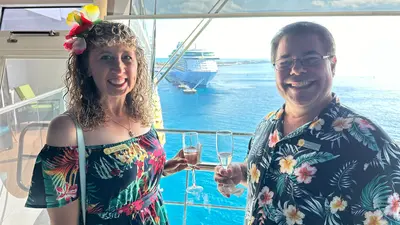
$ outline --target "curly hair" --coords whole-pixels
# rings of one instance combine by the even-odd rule
[[[152,82],[148,72],[148,68],[145,56],[144,50],[140,47],[136,36],[129,27],[121,23],[102,21],[92,27],[84,37],[87,44],[87,48],[82,54],[78,55],[71,53],[67,63],[67,72],[65,78],[65,84],[67,88],[69,110],[76,117],[78,122],[84,129],[89,130],[93,129],[104,123],[108,120],[105,111],[100,102],[100,95],[92,77],[90,76],[89,65],[89,54],[92,49],[99,47],[120,45],[121,44],[134,49],[138,65],[136,83],[132,91],[126,97],[125,102],[128,116],[140,122],[144,125],[150,125],[152,122],[153,109],[151,100],[152,98]]]

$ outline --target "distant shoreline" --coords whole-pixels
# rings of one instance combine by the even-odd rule
[[[231,59],[222,59],[217,61],[218,66],[227,66],[240,65],[253,64],[257,64],[270,63],[270,61],[269,60],[253,59],[234,60]],[[166,62],[161,62],[156,60],[155,66],[158,67],[162,67],[165,63]],[[169,66],[168,64],[167,66]]]
[[[257,64],[270,63],[270,61],[266,60],[245,60],[229,61],[228,61],[221,60],[217,61],[218,66],[229,66],[236,65],[253,64]]]

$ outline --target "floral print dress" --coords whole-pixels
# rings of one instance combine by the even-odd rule
[[[246,224],[267,224],[290,225],[298,224],[313,225],[347,225],[354,224],[377,225],[400,225],[400,148],[382,129],[368,119],[341,105],[337,97],[333,94],[333,100],[318,117],[284,137],[283,132],[283,123],[284,107],[275,112],[269,114],[260,124],[251,142],[247,157],[249,190],[246,214]]]
[[[86,224],[91,225],[126,225],[130,224],[147,225],[159,224],[164,225],[168,224],[166,212],[158,187],[166,159],[165,153],[158,139],[156,131],[152,128],[148,133],[123,142],[112,144],[86,147],[86,157],[87,171],[86,181],[87,209]],[[37,208],[51,208],[64,206],[79,198],[79,160],[77,147],[54,147],[45,145],[37,157],[26,207]]]

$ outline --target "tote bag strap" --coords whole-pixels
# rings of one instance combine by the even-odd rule
[[[78,146],[79,156],[79,165],[80,185],[80,189],[81,193],[80,198],[81,207],[83,220],[83,224],[86,225],[86,154],[84,138],[82,129],[81,127],[74,116],[68,113],[65,113],[74,121],[76,129],[76,134]]]

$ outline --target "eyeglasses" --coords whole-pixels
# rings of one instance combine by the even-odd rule
[[[296,61],[299,61],[302,66],[305,67],[311,67],[315,66],[320,65],[323,60],[333,57],[329,55],[324,56],[316,54],[311,54],[313,55],[308,55],[301,58],[294,59],[292,58],[283,58],[276,61],[273,65],[277,70],[288,70],[292,68],[295,64]]]

